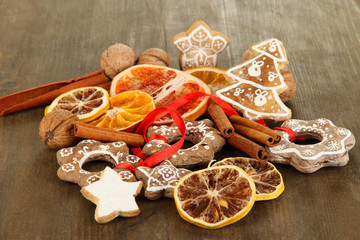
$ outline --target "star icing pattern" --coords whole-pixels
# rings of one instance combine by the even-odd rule
[[[173,194],[174,188],[178,181],[187,174],[191,172],[189,170],[181,168],[177,168],[170,163],[172,162],[165,160],[158,166],[154,168],[142,167],[138,167],[136,170],[136,177],[144,183],[145,193],[145,197],[151,200],[154,200],[162,197],[163,196],[169,198],[173,198]]]
[[[199,20],[190,27],[187,32],[180,33],[173,38],[174,43],[176,47],[180,50],[180,54],[179,63],[182,70],[189,68],[197,67],[202,66],[210,66],[215,67],[217,64],[217,55],[221,52],[228,46],[229,42],[228,37],[220,33],[211,30],[209,26],[203,21]]]
[[[105,223],[110,221],[119,216],[129,217],[138,215],[141,212],[135,200],[135,196],[136,196],[140,193],[142,186],[142,181],[132,182],[126,182],[121,179],[117,172],[108,167],[106,167],[101,176],[99,180],[81,189],[81,192],[85,198],[91,201],[97,205],[95,212],[95,218],[97,222],[101,223]]]
[[[216,92],[216,95],[225,101],[231,104],[234,108],[243,113],[245,117],[254,120],[260,118],[273,120],[277,121],[289,119],[291,116],[291,110],[284,105],[279,96],[279,93],[285,90],[287,86],[284,81],[284,79],[279,70],[279,62],[286,62],[286,56],[280,41],[276,39],[270,39],[251,47],[260,54],[246,62],[229,69],[226,74],[236,81],[236,83],[225,88],[221,89]]]
[[[285,121],[282,126],[287,127],[293,130],[297,136],[301,136],[313,138],[315,137],[321,141],[319,143],[308,145],[299,145],[289,141],[289,135],[282,131],[278,131],[282,138],[280,142],[277,146],[268,148],[270,153],[270,161],[289,164],[304,172],[313,172],[324,166],[343,166],[349,161],[348,151],[352,149],[355,143],[354,135],[347,129],[335,126],[331,121],[325,118],[320,118],[314,120],[308,121],[293,119]]]

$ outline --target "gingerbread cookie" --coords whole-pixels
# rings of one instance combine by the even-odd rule
[[[288,101],[295,95],[296,91],[296,83],[294,80],[293,75],[291,71],[287,69],[287,66],[288,62],[286,61],[280,61],[282,62],[278,62],[278,69],[280,73],[281,76],[283,77],[284,81],[288,88],[284,91],[280,93],[281,92],[277,92],[280,94],[279,96],[282,102],[284,102],[284,103]],[[242,61],[243,63],[248,61],[252,59],[261,54],[261,52],[252,47],[251,47],[243,54]],[[286,52],[281,42],[280,41],[281,48],[282,46],[282,51],[286,57]],[[261,43],[257,43],[252,46],[257,46]]]
[[[186,133],[185,140],[194,143],[195,145],[186,149],[181,149],[170,157],[167,159],[175,166],[184,166],[196,164],[208,164],[214,157],[214,153],[218,152],[226,142],[217,129],[213,128],[214,124],[211,120],[206,119],[201,121],[191,121],[185,120],[186,128]],[[171,126],[162,125],[160,126],[153,126],[148,129],[147,136],[149,137],[155,134],[159,134],[167,138],[170,143],[175,141],[181,138],[181,134],[175,123]],[[155,154],[170,146],[162,140],[154,139],[145,144],[142,150],[147,157]]]
[[[154,200],[162,197],[163,196],[169,198],[173,198],[174,192],[174,188],[178,181],[187,174],[191,172],[189,170],[181,168],[177,168],[172,165],[170,161],[166,160],[159,165],[154,168],[142,167],[137,167],[135,172],[136,178],[142,181],[144,185],[145,191],[145,197],[151,200]]]
[[[180,69],[184,70],[184,69],[202,66],[210,66],[215,67],[217,64],[217,55],[221,52],[228,46],[230,41],[228,37],[218,32],[211,30],[207,24],[201,20],[196,22],[185,32],[180,33],[173,37],[173,41],[176,47],[180,50],[179,61]]]
[[[291,118],[291,111],[280,99],[279,94],[285,91],[288,87],[285,83],[284,79],[280,72],[287,63],[286,54],[281,42],[276,39],[269,39],[251,47],[260,54],[244,63],[229,69],[226,74],[235,80],[236,83],[227,87],[217,91],[216,95],[233,106],[238,111],[248,118],[254,120],[261,118],[265,120],[279,121],[283,121]]]
[[[335,126],[330,120],[323,118],[310,121],[297,120],[293,119],[285,121],[282,125],[282,127],[287,127],[294,131],[297,137],[303,137],[309,139],[316,139],[320,141],[319,143],[307,145],[302,145],[290,142],[288,133],[282,131],[278,131],[283,138],[277,146],[268,148],[270,155],[269,160],[276,163],[290,164],[300,171],[306,173],[311,173],[316,171],[322,167],[329,166],[343,166],[349,161],[348,151],[355,145],[355,139],[353,134],[348,129]]]
[[[81,192],[85,198],[91,201],[97,205],[95,213],[95,220],[100,223],[104,223],[108,222],[112,220],[118,216],[129,217],[135,216],[139,214],[140,210],[136,203],[135,198],[140,192],[142,187],[142,181],[133,182],[129,182],[123,181],[121,176],[117,174],[118,173],[107,166],[102,172],[99,180],[89,185],[82,188]]]
[[[99,160],[109,162],[115,166],[122,162],[126,162],[132,164],[135,168],[141,160],[139,157],[129,154],[129,150],[125,143],[123,142],[102,143],[94,140],[83,140],[74,147],[64,148],[57,152],[57,161],[60,166],[57,172],[58,175],[61,180],[75,183],[82,187],[90,184],[96,181],[100,178],[100,172],[91,172],[81,169],[83,165],[89,162]],[[116,172],[126,181],[136,181],[136,179],[130,170],[122,169],[116,169]]]

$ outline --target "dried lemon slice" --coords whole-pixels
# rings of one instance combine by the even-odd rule
[[[194,67],[196,68],[191,68],[184,70],[183,71],[202,80],[204,82],[209,86],[212,92],[212,94],[216,96],[216,91],[231,85],[235,83],[235,81],[230,77],[225,74],[226,70],[215,67]]]
[[[80,121],[84,122],[88,122],[98,117],[105,112],[110,107],[109,100],[109,96],[108,92],[104,89],[100,87],[82,87],[84,88],[79,88],[69,91],[58,96],[45,110],[45,115],[50,112],[54,110],[61,110],[59,109],[68,110],[78,116]]]
[[[239,167],[230,166],[223,166],[213,167],[190,173],[181,179],[176,186],[174,192],[174,198],[178,212],[183,219],[196,225],[204,228],[213,229],[220,228],[235,222],[241,219],[249,212],[253,205],[255,200],[255,185],[252,179]]]
[[[285,186],[280,172],[276,169],[274,165],[269,162],[265,161],[258,160],[250,158],[238,157],[232,158],[227,158],[213,164],[212,166],[234,165],[239,167],[243,169],[253,180],[255,184],[256,188],[256,193],[255,200],[268,200],[276,198],[284,191]]]

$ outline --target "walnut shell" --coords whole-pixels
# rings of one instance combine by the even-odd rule
[[[73,146],[80,141],[80,138],[76,138],[74,134],[74,128],[75,122],[79,121],[79,118],[77,116],[66,110],[54,110],[49,113],[45,116],[43,118],[40,123],[39,128],[39,135],[42,141],[49,147],[53,149],[58,149],[66,147]]]
[[[138,56],[138,58],[136,62],[136,64],[151,64],[156,65],[165,66],[169,67],[171,65],[171,61],[169,55],[164,50],[157,48],[151,48],[149,49],[148,49]]]
[[[112,79],[119,73],[125,69],[130,67],[134,65],[136,57],[134,51],[129,47],[123,44],[119,43],[112,45],[106,50],[102,53],[100,61],[101,64],[101,68],[105,70],[105,74],[110,78]]]

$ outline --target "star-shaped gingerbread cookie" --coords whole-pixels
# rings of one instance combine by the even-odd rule
[[[215,67],[217,64],[217,55],[221,52],[228,46],[230,41],[228,37],[218,32],[211,30],[207,24],[201,20],[196,22],[185,32],[180,33],[173,37],[173,41],[176,47],[180,50],[179,61],[180,68],[183,70],[189,68],[197,67],[202,66],[210,66]]]
[[[168,198],[173,198],[174,188],[178,181],[187,174],[191,172],[189,170],[181,168],[177,168],[170,163],[167,159],[158,166],[154,168],[142,167],[138,167],[135,173],[136,177],[144,183],[145,191],[145,197],[151,200],[155,200],[164,196]]]
[[[135,216],[139,214],[140,210],[136,203],[135,198],[140,192],[143,185],[141,181],[133,182],[126,182],[121,179],[117,172],[108,167],[106,167],[102,173],[99,180],[81,189],[81,192],[85,198],[91,201],[97,205],[95,213],[95,220],[100,223],[104,223],[108,222],[112,220],[118,216],[129,217]]]

